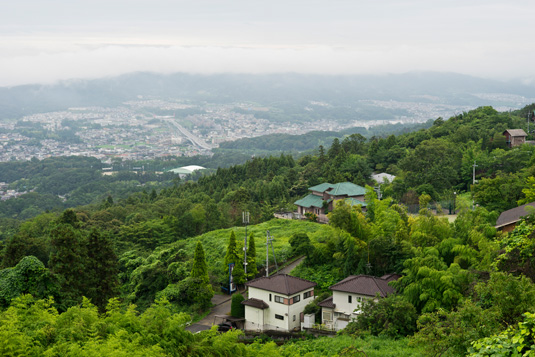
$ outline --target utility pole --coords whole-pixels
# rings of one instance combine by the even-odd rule
[[[267,231],[266,240],[266,277],[269,277],[269,245],[271,244],[272,251],[275,263],[276,269],[277,272],[278,270],[278,265],[277,263],[273,245],[273,238],[270,234],[269,230]]]
[[[245,278],[247,281],[247,226],[249,223],[249,212],[242,212],[242,221],[245,225],[245,234],[243,252],[244,250],[244,268]]]
[[[271,239],[270,233],[268,229],[266,237],[266,277],[269,277],[269,243]]]
[[[475,175],[475,169],[478,165],[477,166],[476,161],[474,161],[473,168],[473,184],[474,186],[476,182]]]
[[[378,200],[381,200],[382,197],[381,188],[380,184],[378,182],[378,185],[374,187],[375,190],[377,194]]]

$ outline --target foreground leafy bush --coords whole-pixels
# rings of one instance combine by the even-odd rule
[[[470,356],[476,357],[485,356],[533,356],[535,349],[535,314],[527,312],[524,316],[524,321],[519,323],[517,328],[511,327],[497,335],[481,339],[473,342],[470,351]]]
[[[364,300],[362,307],[362,313],[358,316],[356,321],[350,323],[345,330],[346,333],[361,331],[368,331],[375,336],[382,335],[394,338],[404,337],[413,334],[416,330],[416,325],[417,315],[415,307],[402,296],[396,295],[391,295],[383,299],[373,300]]]
[[[465,355],[472,341],[489,336],[499,330],[500,326],[497,320],[497,314],[492,310],[484,310],[471,301],[467,299],[455,311],[448,311],[441,309],[435,312],[421,315],[418,320],[418,331],[411,340],[412,344],[420,346],[426,351],[428,355],[455,356]]]

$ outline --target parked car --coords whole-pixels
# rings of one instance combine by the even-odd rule
[[[237,327],[235,323],[233,322],[225,322],[218,324],[218,331],[221,332],[228,332],[226,331],[237,329]]]

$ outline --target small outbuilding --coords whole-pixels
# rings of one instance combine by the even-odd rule
[[[371,178],[379,184],[386,183],[384,182],[392,183],[396,176],[386,173],[381,173],[373,174],[372,173]]]
[[[526,133],[523,129],[508,129],[503,132],[503,134],[506,138],[506,142],[507,146],[511,148],[512,147],[519,146],[525,143],[526,141],[527,134]]]
[[[515,228],[516,224],[520,221],[522,217],[526,216],[532,213],[530,209],[526,210],[526,207],[530,206],[535,208],[535,202],[530,202],[532,203],[525,204],[521,206],[508,210],[501,213],[496,222],[495,228],[501,230],[505,232],[511,232]]]

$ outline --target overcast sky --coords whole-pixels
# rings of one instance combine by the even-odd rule
[[[0,8],[0,87],[28,83],[47,83],[70,78],[93,78],[137,71],[214,73],[219,72],[257,73],[276,72],[328,73],[345,74],[398,73],[416,70],[448,71],[489,78],[535,78],[535,0],[478,1],[436,0],[347,0],[304,1],[284,0],[187,0],[5,0]]]

